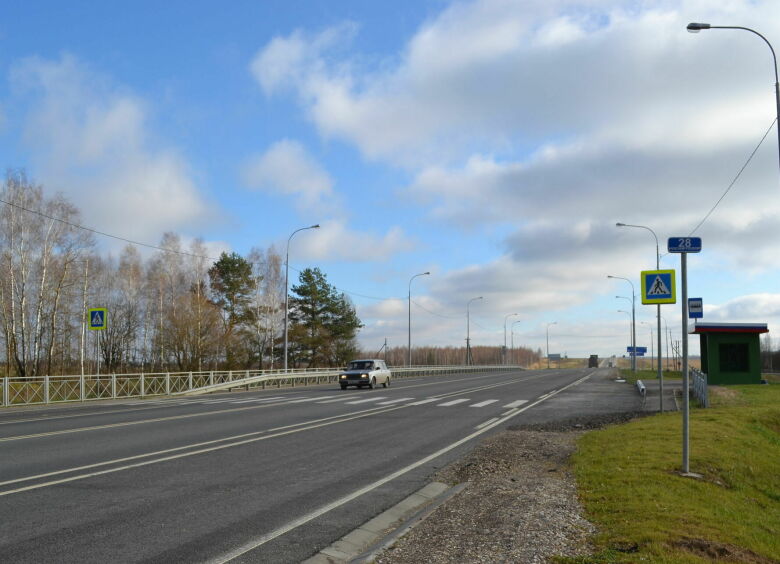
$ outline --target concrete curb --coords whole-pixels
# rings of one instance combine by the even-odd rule
[[[345,564],[359,557],[363,561],[394,541],[413,525],[413,521],[421,516],[430,505],[438,505],[453,495],[463,489],[464,485],[453,487],[440,482],[432,482],[389,509],[375,517],[305,561],[301,564]]]

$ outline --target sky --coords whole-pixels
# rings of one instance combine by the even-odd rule
[[[365,326],[358,337],[366,351],[407,344],[409,288],[413,345],[464,345],[468,328],[473,345],[524,345],[556,353],[572,356],[624,354],[630,338],[630,298],[628,277],[636,289],[637,345],[649,347],[656,307],[640,304],[640,271],[656,268],[655,240],[650,230],[615,227],[617,222],[648,226],[659,236],[662,269],[679,269],[680,256],[666,253],[667,237],[701,236],[704,250],[688,259],[688,295],[704,298],[704,321],[769,323],[771,334],[780,328],[780,178],[772,54],[761,38],[746,31],[715,29],[693,34],[684,29],[690,21],[754,28],[780,47],[780,3],[769,0],[623,0],[397,0],[393,2],[314,0],[119,2],[10,1],[0,7],[0,154],[6,168],[22,168],[50,194],[61,192],[81,209],[84,226],[155,245],[166,231],[178,232],[185,241],[202,237],[215,257],[223,250],[246,254],[253,246],[284,251],[291,232],[316,223],[322,228],[298,232],[290,242],[291,281],[302,268],[317,266],[352,299]],[[679,340],[682,326],[680,304],[662,306],[663,321]],[[101,253],[118,253],[117,241],[99,238]],[[730,190],[722,197],[769,129],[767,136]]]

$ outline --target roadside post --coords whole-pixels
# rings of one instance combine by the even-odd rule
[[[88,311],[88,329],[92,331],[102,331],[107,328],[108,318],[108,313],[107,308],[90,308]],[[100,333],[96,333],[96,346],[97,368],[97,374],[100,375]],[[82,383],[81,381],[82,395],[84,390],[83,373],[82,375]]]
[[[681,306],[682,336],[682,364],[683,386],[683,437],[682,460],[682,475],[690,474],[689,465],[689,377],[688,354],[688,308],[687,283],[687,253],[700,253],[702,247],[701,238],[695,237],[670,237],[668,241],[668,252],[681,254]]]
[[[660,304],[672,304],[676,303],[675,270],[652,270],[641,272],[642,305],[655,304],[660,308]],[[664,410],[663,404],[664,386],[663,371],[660,367],[660,362],[662,358],[660,351],[660,340],[659,343],[659,368],[658,372],[659,382],[659,410],[662,414]]]

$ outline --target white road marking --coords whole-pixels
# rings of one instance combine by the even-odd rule
[[[257,403],[270,401],[282,399],[286,398],[283,396],[276,396],[278,397],[261,398],[249,399],[233,401],[232,403],[238,404],[247,403]]]
[[[1,486],[89,469],[163,454],[167,454],[190,448],[196,448],[232,440],[233,442],[150,460],[139,462],[118,467],[27,486],[12,490],[0,491],[0,497],[4,496],[117,472],[125,470],[216,451],[251,443],[336,424],[377,414],[401,409],[405,406],[392,406],[381,408],[373,408],[346,415],[344,414],[265,430],[242,434],[184,446],[102,462],[84,466],[62,470],[0,482]]]
[[[322,404],[333,403],[350,400],[350,399],[355,396],[345,396],[339,398],[321,401],[316,402]]]
[[[482,407],[496,402],[500,400],[494,399],[490,399],[492,400],[488,400],[473,404],[469,407]]]
[[[481,424],[476,426],[475,429],[480,429],[486,426],[499,420],[499,418],[497,417],[484,422]]]
[[[519,400],[512,402],[503,406],[505,408],[515,408],[528,402],[526,401],[528,400]]]
[[[511,415],[504,417],[437,451],[368,485],[296,519],[254,540],[249,542],[219,558],[211,560],[208,564],[223,564],[239,557],[351,501],[429,462],[490,430],[517,415],[541,403],[544,400],[537,400],[520,409],[512,410]],[[573,384],[560,388],[556,393],[563,391]],[[578,381],[586,379],[591,375],[589,374]]]
[[[446,407],[451,406],[465,402],[470,401],[470,399],[468,398],[461,398],[463,399],[459,399],[448,402],[443,403],[438,405],[438,407]]]
[[[434,402],[437,401],[441,401],[442,398],[438,397],[434,398],[430,398],[425,400],[423,400],[408,404],[408,405],[413,406],[421,405]]]
[[[377,405],[390,405],[396,403],[411,400],[415,398],[401,398],[397,399],[383,402],[381,402]]]
[[[371,398],[354,401],[350,401],[346,403],[348,404],[359,404],[371,402],[387,398],[387,396],[376,396]]]

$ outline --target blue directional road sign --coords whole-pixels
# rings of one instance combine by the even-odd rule
[[[88,310],[88,328],[91,330],[105,330],[107,326],[107,308],[92,308]]]
[[[671,304],[676,303],[675,270],[656,270],[654,271],[641,271],[641,277],[642,299],[643,304]]]
[[[702,240],[698,237],[670,237],[668,240],[668,253],[696,253],[701,252],[702,246]]]
[[[688,298],[688,314],[689,318],[694,319],[703,318],[703,298]]]
[[[647,351],[647,347],[636,347],[628,346],[627,349],[628,354],[629,352],[629,356],[643,356],[645,355]],[[634,354],[634,349],[636,349],[636,351]]]

